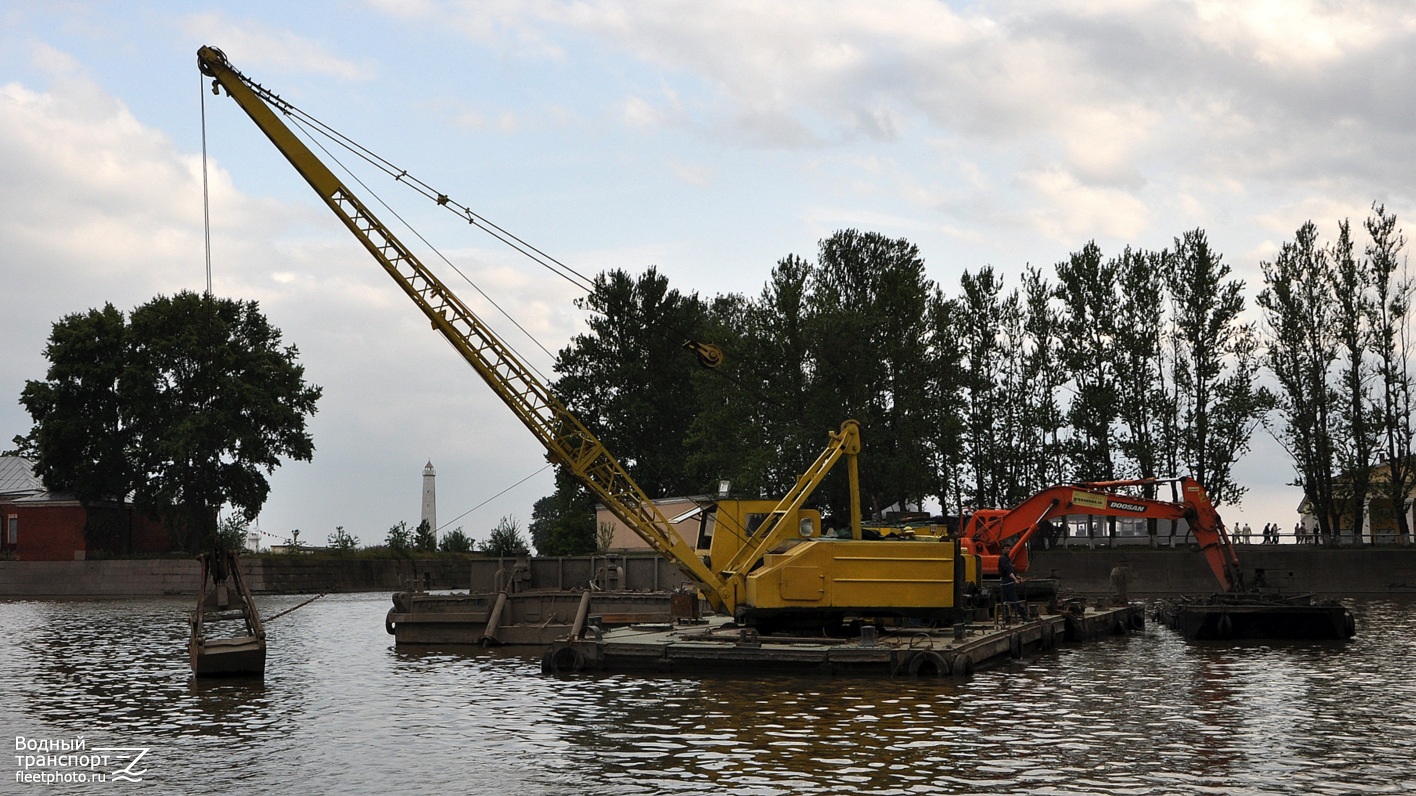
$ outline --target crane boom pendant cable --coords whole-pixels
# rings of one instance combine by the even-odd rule
[[[282,114],[304,133],[306,140],[319,148],[367,190],[368,186],[318,140],[322,138],[343,149],[385,175],[438,205],[584,292],[593,296],[601,291],[599,280],[585,275],[442,192],[335,128],[236,71],[232,70],[250,89]],[[646,327],[673,339],[693,354],[705,368],[717,370],[723,361],[723,352],[719,347],[696,340],[694,335],[666,319],[653,320],[641,317],[640,321]],[[459,272],[465,281],[480,293],[481,289]],[[532,338],[533,342],[544,351],[545,347]],[[508,319],[519,327],[519,323],[507,315]],[[448,258],[438,255],[450,266]],[[393,209],[380,199],[385,208]],[[745,386],[734,379],[739,388]]]
[[[295,128],[303,133],[310,145],[315,146],[381,205],[413,235],[433,252],[437,257],[505,318],[533,344],[554,361],[555,355],[505,309],[490,296],[461,269],[428,240],[406,219],[384,200],[380,195],[322,143],[298,117],[292,116]],[[522,355],[516,352],[539,377],[546,379],[545,374]]]
[[[510,322],[533,344],[554,361],[556,356],[415,229],[321,142],[322,138],[345,150],[387,176],[447,210],[590,296],[601,294],[601,279],[588,277],[443,193],[355,140],[233,69],[231,73],[256,95],[286,117],[311,145],[321,150],[351,178],[372,195],[408,229]],[[650,319],[632,307],[630,317],[635,317],[644,327],[673,340],[696,357],[700,365],[728,381],[745,394],[764,405],[771,402],[760,391],[722,367],[724,352],[718,346],[697,341],[697,335],[666,318]],[[576,304],[595,313],[592,300],[587,299]],[[218,91],[214,80],[213,91]]]

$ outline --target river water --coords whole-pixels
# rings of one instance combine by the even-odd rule
[[[1186,642],[1164,628],[1041,654],[980,672],[968,681],[768,676],[542,676],[537,657],[478,650],[398,651],[382,626],[387,594],[329,595],[268,625],[270,653],[264,683],[193,681],[185,657],[187,599],[0,602],[0,728],[7,746],[23,746],[0,769],[0,793],[482,794],[965,794],[1403,794],[1416,792],[1416,600],[1354,602],[1360,635],[1347,645],[1320,643],[1220,645]],[[261,597],[262,612],[271,615],[303,597]],[[23,778],[44,773],[69,775],[66,783]],[[105,767],[65,749],[88,755],[109,754]],[[110,778],[125,767],[135,782]]]

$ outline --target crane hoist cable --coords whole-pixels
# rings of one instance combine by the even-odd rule
[[[213,292],[212,280],[212,258],[209,187],[206,119],[205,92],[205,80],[199,76],[199,94],[201,105],[202,183],[203,199],[204,245],[206,281],[206,292],[209,297]]]

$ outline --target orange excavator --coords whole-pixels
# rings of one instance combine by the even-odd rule
[[[1009,510],[990,509],[977,511],[964,522],[959,541],[965,551],[980,556],[983,575],[997,577],[999,556],[1008,545],[1010,559],[1018,573],[1026,573],[1029,563],[1027,543],[1048,526],[1049,519],[1071,515],[1109,516],[1177,521],[1184,520],[1224,592],[1244,591],[1244,584],[1235,549],[1219,516],[1202,485],[1191,477],[1098,482],[1053,486],[1036,494]],[[1158,488],[1163,485],[1178,486],[1177,500],[1168,501],[1135,497],[1115,490],[1150,487]]]

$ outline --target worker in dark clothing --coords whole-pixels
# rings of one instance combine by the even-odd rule
[[[1005,548],[1000,553],[998,561],[998,568],[1000,579],[1000,593],[1009,613],[1016,612],[1020,618],[1026,619],[1026,607],[1019,598],[1017,588],[1021,581],[1014,567],[1009,554],[1009,549]]]

